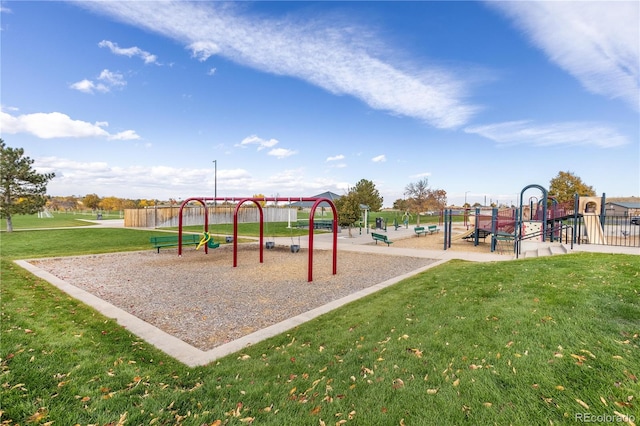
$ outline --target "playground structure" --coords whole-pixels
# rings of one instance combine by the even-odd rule
[[[243,204],[249,202],[254,204],[259,213],[259,262],[263,263],[264,259],[263,250],[265,246],[264,239],[264,215],[261,202],[288,202],[289,206],[293,202],[313,202],[310,212],[309,220],[308,267],[308,282],[313,281],[313,261],[314,223],[315,211],[320,204],[327,203],[332,210],[334,219],[338,217],[336,206],[329,198],[319,197],[248,197],[244,198],[212,197],[191,197],[182,202],[179,212],[178,237],[178,256],[182,256],[183,216],[183,209],[191,202],[196,202],[201,204],[205,210],[203,236],[200,246],[204,247],[204,252],[208,254],[208,249],[215,244],[209,233],[209,218],[207,202],[227,201],[236,202],[233,217],[233,267],[237,267],[238,237],[238,214]],[[334,220],[332,226],[332,248],[333,275],[337,275],[337,245],[338,221]],[[294,249],[292,244],[292,253]]]
[[[545,188],[539,185],[528,185],[520,192],[520,204],[518,208],[493,209],[488,213],[476,207],[474,214],[469,209],[465,213],[465,222],[468,226],[466,231],[454,236],[452,232],[452,210],[444,211],[444,249],[451,248],[451,240],[462,239],[473,241],[474,245],[478,245],[481,239],[491,238],[491,252],[495,251],[498,245],[509,246],[518,257],[523,242],[529,241],[533,243],[562,242],[571,246],[575,244],[593,244],[610,245],[613,238],[605,232],[605,194],[600,197],[575,195],[573,202],[560,204],[554,197],[550,196]],[[617,239],[624,238],[627,243],[637,241],[639,232],[626,221],[619,221],[608,225],[609,232],[615,233]],[[525,205],[525,192],[531,189],[540,190],[541,198],[530,197]]]

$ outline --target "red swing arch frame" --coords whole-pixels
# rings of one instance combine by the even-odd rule
[[[207,201],[234,201],[238,200],[234,211],[233,230],[233,267],[237,267],[238,221],[238,212],[242,205],[247,202],[253,202],[258,209],[259,213],[260,230],[259,241],[260,245],[259,254],[259,260],[262,264],[264,259],[263,253],[264,247],[264,216],[261,202],[313,202],[310,212],[309,225],[308,283],[313,281],[313,257],[314,235],[314,218],[317,207],[323,202],[327,203],[331,207],[334,219],[332,229],[332,274],[337,275],[337,244],[338,218],[337,209],[333,201],[328,198],[320,197],[250,197],[243,198],[215,197],[193,197],[185,200],[181,203],[179,214],[178,245],[178,256],[182,256],[183,214],[183,210],[186,205],[191,202],[198,202],[204,207],[204,232],[208,232],[209,220]],[[208,253],[208,248],[206,244],[204,246],[205,253]]]

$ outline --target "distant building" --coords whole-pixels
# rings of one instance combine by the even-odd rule
[[[636,216],[640,215],[640,202],[607,202],[605,207],[607,216],[621,216],[625,217]]]

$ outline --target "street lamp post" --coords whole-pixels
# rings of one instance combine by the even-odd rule
[[[467,202],[467,194],[471,191],[465,191],[465,195],[464,202],[466,208]]]

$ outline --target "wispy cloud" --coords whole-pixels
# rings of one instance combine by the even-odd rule
[[[28,133],[42,139],[65,138],[89,138],[94,137],[105,138],[111,140],[130,140],[141,139],[134,130],[127,130],[113,134],[104,129],[109,126],[107,122],[101,122],[91,123],[79,120],[73,120],[67,115],[59,112],[26,114],[15,116],[0,110],[0,125],[3,133],[13,134],[22,133]]]
[[[418,178],[418,179],[427,177],[431,176],[432,173],[430,172],[422,172],[424,173],[420,173],[409,176],[412,178]]]
[[[370,29],[327,25],[319,21],[297,22],[293,15],[280,19],[255,18],[248,13],[248,6],[239,7],[225,2],[85,2],[76,4],[109,15],[121,21],[159,33],[183,43],[197,58],[203,61],[213,55],[219,55],[243,65],[274,74],[296,77],[338,95],[350,95],[361,100],[372,108],[418,119],[438,128],[453,128],[466,124],[478,108],[465,100],[468,95],[465,83],[445,68],[414,64],[404,67],[386,58],[379,46],[385,45],[382,40],[373,38]],[[398,49],[384,48],[388,52]]]
[[[278,144],[279,140],[273,139],[266,140],[261,138],[256,135],[251,135],[242,140],[237,146],[242,147],[246,147],[252,145],[256,145],[258,151],[266,148],[270,148]]]
[[[487,4],[504,12],[530,38],[532,43],[543,51],[549,59],[577,79],[590,92],[612,98],[622,99],[636,109],[640,108],[640,30],[637,20],[640,15],[640,3],[636,1],[618,1],[614,2],[598,1],[581,2],[563,1],[492,1]]]
[[[337,155],[328,157],[325,162],[338,161],[345,159],[345,157],[343,154],[339,154]]]
[[[627,138],[608,126],[587,122],[566,122],[560,123],[538,124],[525,120],[468,127],[464,131],[471,134],[476,134],[502,145],[514,145],[525,144],[538,146],[574,145],[583,146],[592,145],[604,148],[609,148],[624,145],[629,142]]]
[[[280,159],[288,157],[297,153],[297,151],[283,148],[274,148],[268,152],[268,155],[273,156]]]
[[[100,73],[95,82],[91,80],[85,79],[70,85],[70,88],[86,93],[91,94],[98,92],[105,93],[110,91],[115,88],[122,88],[127,84],[122,74],[117,72],[113,72],[106,69]]]
[[[386,162],[386,157],[383,153],[383,155],[379,155],[375,157],[372,158],[371,161],[376,163],[385,162]]]
[[[157,56],[141,49],[137,47],[120,48],[116,43],[106,40],[103,40],[97,45],[102,48],[107,47],[113,54],[120,55],[130,57],[139,57],[147,64],[153,63],[157,64]]]

